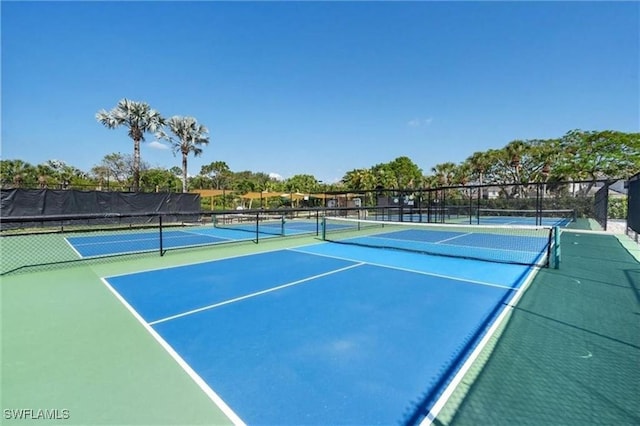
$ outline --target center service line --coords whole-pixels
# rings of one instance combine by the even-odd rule
[[[188,311],[161,319],[147,323],[151,326],[200,312],[233,303],[264,294],[272,292],[296,285],[319,278],[344,271],[364,265],[366,264],[362,262],[353,265],[309,277],[282,285],[257,292],[235,298],[225,301]]]

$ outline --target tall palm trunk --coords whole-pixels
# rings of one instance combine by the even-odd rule
[[[140,139],[134,139],[134,145],[133,168],[133,192],[139,192],[140,172],[140,157],[141,159],[140,150]]]
[[[133,174],[133,191],[138,193],[140,184],[140,164],[141,160],[140,147],[140,143],[143,138],[142,130],[135,124],[131,129],[131,136],[134,141]]]
[[[188,152],[182,152],[182,171],[183,177],[182,188],[182,192],[185,193],[187,192],[187,160]]]

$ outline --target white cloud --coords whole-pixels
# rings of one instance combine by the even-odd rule
[[[429,126],[432,122],[433,120],[432,116],[427,118],[423,118],[423,119],[419,118],[415,118],[409,121],[408,121],[407,125],[410,127],[425,127]]]
[[[149,143],[148,146],[154,149],[164,150],[168,150],[169,148],[168,146],[161,143],[157,141],[153,141]]]
[[[270,178],[273,179],[280,181],[284,180],[283,179],[283,177],[279,174],[274,172],[270,172],[269,175]]]

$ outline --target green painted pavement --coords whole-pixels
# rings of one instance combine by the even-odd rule
[[[568,231],[562,233],[562,264],[560,269],[543,269],[538,274],[512,314],[499,339],[495,338],[481,356],[475,368],[463,381],[434,423],[441,425],[475,425],[480,424],[503,425],[538,425],[542,424],[565,425],[640,425],[640,302],[640,262],[626,249],[637,250],[622,236],[580,233]]]
[[[164,257],[153,254],[60,265],[0,277],[2,349],[1,392],[2,424],[70,424],[97,425],[226,424],[230,421],[146,330],[100,281],[100,277],[179,265],[319,242],[313,237],[265,240],[258,245],[246,243],[167,252]],[[640,424],[640,368],[640,265],[630,252],[640,258],[637,244],[622,236],[563,232],[563,262],[560,270],[542,269],[500,333],[489,345],[434,424],[470,425],[483,424]],[[8,420],[5,409],[69,409],[69,420]]]

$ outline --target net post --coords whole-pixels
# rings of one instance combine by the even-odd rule
[[[473,200],[473,194],[474,193],[470,192],[469,197],[469,225],[472,225],[472,218]],[[480,188],[478,188],[478,191],[480,191]]]
[[[445,207],[447,202],[446,197],[446,191],[448,190],[443,189],[442,192],[442,202],[440,208],[440,215],[441,215],[439,224],[440,223],[445,223],[445,215],[444,217],[445,211]]]
[[[255,243],[258,244],[259,242],[259,213],[256,213],[255,218],[256,223],[255,234]]]
[[[162,215],[159,215],[159,251],[161,258],[164,254],[163,245],[163,226]]]
[[[561,237],[560,239],[561,234],[560,227],[556,226],[552,228],[553,230],[553,248],[552,253],[553,269],[559,269],[561,260],[561,247],[560,243]]]
[[[536,185],[536,219],[535,217],[536,226],[542,225],[542,209],[540,195],[540,182],[537,182]]]
[[[285,227],[286,219],[284,214],[282,214],[281,219],[281,235],[284,236],[285,236]]]
[[[476,213],[477,223],[479,226],[480,222],[480,214],[481,200],[481,196],[484,189],[484,187],[481,187],[479,193],[478,192],[477,202]],[[472,213],[470,210],[470,221]]]
[[[321,234],[322,240],[326,240],[326,216],[324,216],[322,217],[321,228]]]

